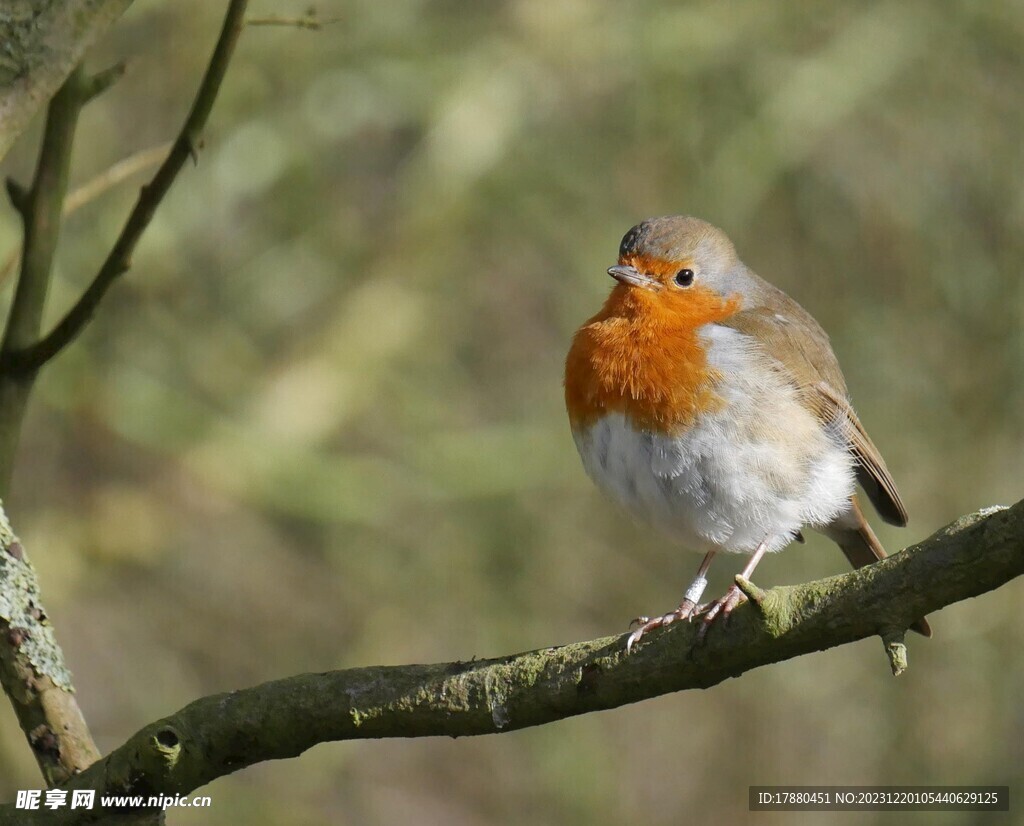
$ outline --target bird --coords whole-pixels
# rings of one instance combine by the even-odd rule
[[[717,619],[723,625],[745,597],[735,583],[716,601],[701,606],[711,561],[721,552],[748,555],[741,576],[749,580],[765,553],[779,552],[811,527],[835,542],[856,569],[886,557],[886,552],[864,516],[855,488],[858,483],[884,522],[905,527],[908,513],[886,464],[853,409],[844,377],[825,330],[793,299],[742,263],[726,232],[692,215],[652,217],[632,227],[621,240],[617,262],[606,271],[616,281],[601,310],[578,328],[565,363],[565,401],[572,435],[588,477],[609,497],[680,546],[706,554],[679,607],[654,618],[639,616],[626,644],[627,652],[652,630],[702,615],[699,641]],[[911,627],[926,636],[932,635],[926,618]]]

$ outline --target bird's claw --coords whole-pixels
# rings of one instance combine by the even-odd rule
[[[703,620],[697,638],[698,643],[703,643],[710,627],[720,615],[722,626],[727,625],[732,611],[739,605],[748,599],[734,583],[723,596],[708,606],[704,612]]]
[[[704,610],[706,606],[697,606],[692,600],[684,600],[677,609],[662,615],[651,618],[644,616],[638,617],[630,623],[630,627],[637,626],[628,637],[626,644],[627,653],[631,652],[632,647],[648,632],[684,619],[689,621],[694,616]]]

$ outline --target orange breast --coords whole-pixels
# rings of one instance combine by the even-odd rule
[[[738,309],[738,299],[723,300],[718,294],[702,286],[684,291],[651,292],[617,284],[601,311],[576,332],[566,363],[565,387],[566,405],[573,428],[586,426],[608,412],[622,412],[639,428],[665,433],[684,431],[701,413],[719,408],[724,404],[713,388],[718,377],[709,364],[697,330],[702,326],[726,318]]]

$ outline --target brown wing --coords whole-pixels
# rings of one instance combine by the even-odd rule
[[[845,426],[847,440],[856,461],[858,480],[883,519],[891,524],[905,526],[908,520],[908,516],[894,481],[878,450],[869,437],[846,398],[822,381],[812,390],[818,401],[823,412],[819,414],[823,421],[838,420]]]
[[[839,422],[855,461],[858,481],[883,519],[891,524],[902,526],[907,524],[907,513],[894,481],[877,449],[865,431],[848,400],[845,382],[826,333],[804,309],[781,291],[762,281],[762,305],[740,312],[718,323],[749,335],[759,342],[782,366],[800,393],[805,404],[823,423]]]

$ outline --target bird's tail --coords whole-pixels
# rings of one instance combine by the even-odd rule
[[[828,526],[824,531],[829,538],[836,542],[855,569],[886,558],[887,554],[865,518],[854,495],[850,513]],[[931,637],[932,633],[930,626],[926,619],[922,618],[911,625],[911,629],[927,637]]]

